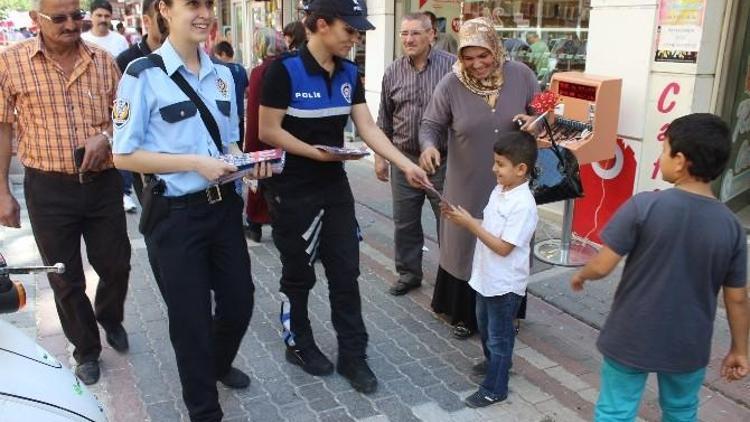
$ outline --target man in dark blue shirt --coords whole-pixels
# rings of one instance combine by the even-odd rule
[[[335,155],[313,145],[343,147],[344,128],[350,115],[363,140],[378,154],[403,171],[407,180],[414,186],[432,186],[425,172],[396,149],[375,123],[365,102],[363,85],[355,64],[345,59],[361,32],[375,28],[367,21],[364,0],[313,0],[307,4],[305,24],[310,33],[308,44],[272,63],[265,73],[259,113],[259,137],[264,142],[287,150],[287,161],[283,173],[263,183],[272,218],[273,238],[282,262],[281,290],[289,301],[281,309],[287,360],[313,375],[327,375],[333,373],[333,365],[315,344],[307,312],[309,292],[316,280],[314,262],[322,260],[328,282],[332,321],[338,337],[338,370],[358,392],[371,393],[377,389],[377,380],[366,362],[367,333],[361,314],[361,300],[358,288],[360,232],[354,210],[354,201],[344,167],[344,161],[359,157]]]
[[[240,64],[233,62],[234,54],[234,50],[229,42],[225,41],[221,41],[214,46],[213,50],[214,58],[214,62],[220,64],[227,66],[231,72],[234,80],[236,98],[237,100],[237,108],[239,123],[240,139],[238,145],[241,150],[243,149],[245,129],[244,127],[245,119],[245,94],[248,84],[248,76],[244,67]]]

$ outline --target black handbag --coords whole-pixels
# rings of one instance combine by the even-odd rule
[[[584,193],[580,177],[580,171],[578,162],[575,156],[569,149],[562,147],[555,141],[552,130],[546,118],[542,120],[552,147],[539,149],[534,172],[530,185],[537,205],[583,197]]]

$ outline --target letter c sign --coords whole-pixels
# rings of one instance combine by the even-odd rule
[[[657,106],[658,111],[664,114],[668,113],[672,111],[676,105],[676,102],[673,100],[666,104],[667,96],[671,94],[677,95],[680,91],[680,85],[676,82],[671,82],[665,87],[661,93],[658,101]]]

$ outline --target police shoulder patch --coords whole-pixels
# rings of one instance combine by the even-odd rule
[[[130,111],[130,106],[129,101],[119,98],[114,101],[112,112],[112,117],[113,123],[116,128],[122,128],[129,120],[131,114]]]
[[[148,57],[142,57],[130,63],[126,69],[125,73],[136,78],[139,77],[140,73],[149,68],[158,67],[158,64],[156,63]]]

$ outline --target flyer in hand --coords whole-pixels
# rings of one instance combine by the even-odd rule
[[[365,149],[354,148],[336,147],[324,145],[312,145],[316,148],[327,152],[336,155],[342,156],[361,157],[365,157],[371,154]]]
[[[448,206],[452,208],[454,206],[448,202],[445,198],[438,190],[433,187],[428,186],[423,184],[423,188],[429,193],[433,195],[438,198],[439,198],[440,202],[447,204]]]
[[[264,162],[270,162],[272,173],[277,174],[281,173],[284,167],[285,161],[285,152],[279,148],[275,149],[271,149],[239,154],[224,154],[217,158],[227,163],[234,165],[239,170],[230,174],[223,176],[217,180],[218,184],[222,184],[239,179],[251,173],[257,163]]]

